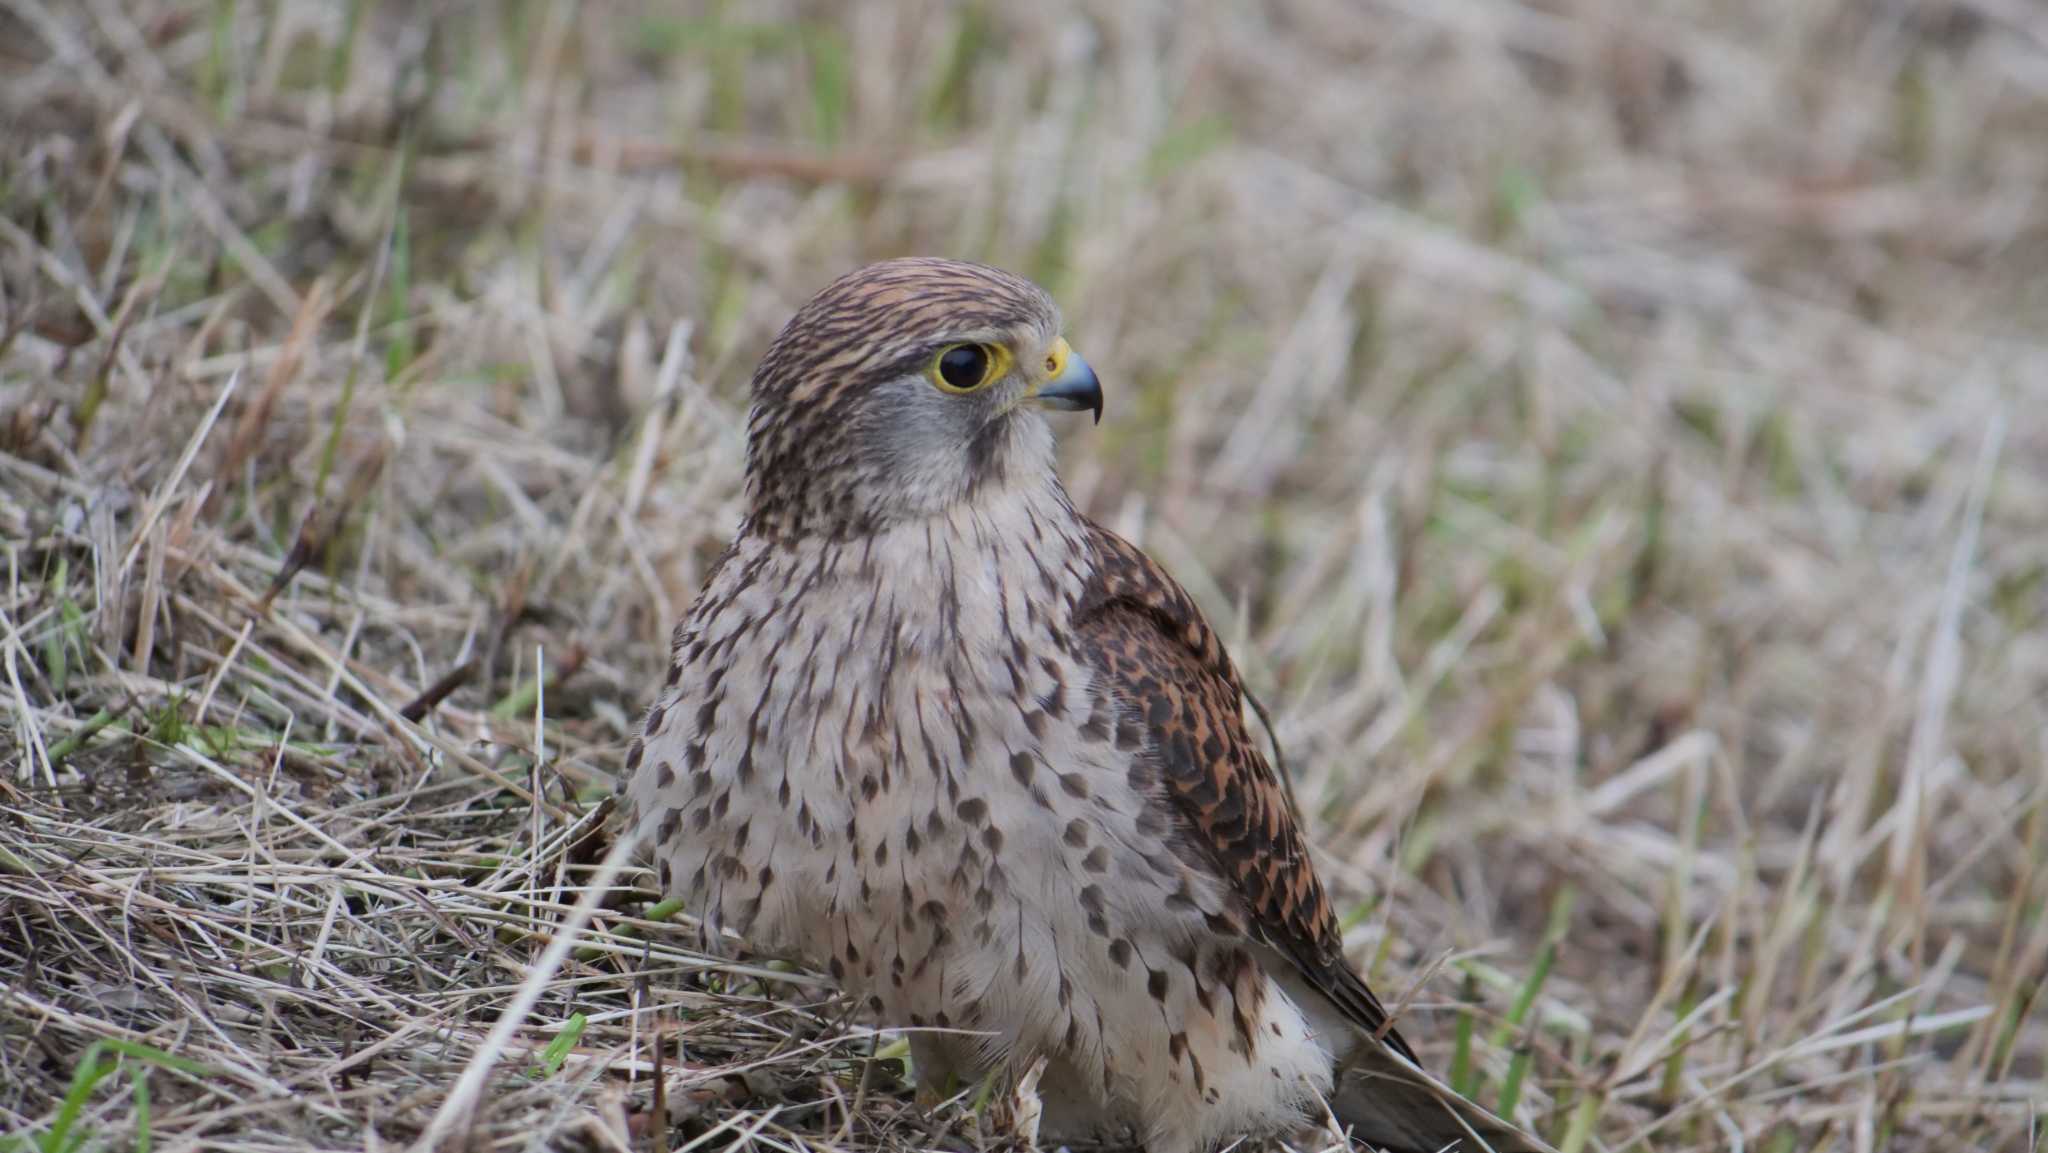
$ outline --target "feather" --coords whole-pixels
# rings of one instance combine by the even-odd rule
[[[1385,1153],[1486,1153],[1554,1153],[1552,1147],[1464,1098],[1405,1057],[1366,1035],[1337,1066],[1333,1089],[1328,1102],[1333,1116],[1356,1140]]]
[[[1338,922],[1313,867],[1284,784],[1252,741],[1243,719],[1243,686],[1219,639],[1186,592],[1138,548],[1091,523],[1095,579],[1076,616],[1077,630],[1096,667],[1144,720],[1147,745],[1157,760],[1183,834],[1234,889],[1250,921],[1249,931],[1292,965],[1297,995],[1320,998],[1359,1039],[1337,1070],[1330,1102],[1333,1114],[1358,1137],[1393,1153],[1479,1152],[1540,1153],[1550,1148],[1465,1099],[1423,1071],[1382,1004],[1344,958]]]

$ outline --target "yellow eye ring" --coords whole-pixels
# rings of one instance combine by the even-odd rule
[[[964,343],[945,347],[935,356],[926,374],[932,383],[942,391],[956,395],[964,395],[979,391],[1007,375],[1010,367],[1010,355],[1002,345],[979,343]]]

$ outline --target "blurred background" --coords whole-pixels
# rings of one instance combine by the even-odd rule
[[[0,0],[0,1002],[0,1147],[375,1148],[417,1137],[600,857],[624,741],[663,673],[667,636],[738,520],[748,372],[805,297],[861,262],[910,252],[990,261],[1043,282],[1107,387],[1105,421],[1062,429],[1065,476],[1080,506],[1166,562],[1219,624],[1274,717],[1353,951],[1435,1071],[1572,1150],[2033,1150],[2048,1041],[2037,999],[2048,964],[2042,806],[2048,783],[2048,10],[2022,0],[1277,0],[1271,3],[683,3],[346,0]],[[475,1119],[470,1148],[644,1148],[694,1132],[713,1147],[964,1148],[1011,1137],[1001,1093],[917,1110],[902,1087],[898,1039],[871,1034],[806,973],[706,955],[637,871],[533,1010]],[[657,1033],[676,1132],[648,1124]]]

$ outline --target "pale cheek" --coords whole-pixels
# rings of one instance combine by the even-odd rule
[[[1015,475],[1026,476],[1052,473],[1056,459],[1056,437],[1047,419],[1036,411],[1020,410],[1012,415],[1012,470]]]
[[[920,376],[894,380],[877,388],[852,439],[856,461],[854,503],[888,518],[928,516],[979,498],[983,489],[1046,481],[1053,476],[1054,436],[1044,417],[1032,409],[1011,404],[1022,385],[1007,382],[984,393],[967,396],[945,395]]]

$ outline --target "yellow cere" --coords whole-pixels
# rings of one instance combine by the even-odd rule
[[[1057,379],[1065,370],[1071,351],[1068,341],[1062,337],[1057,339],[1047,354],[1045,361],[1045,375],[1048,380]]]

